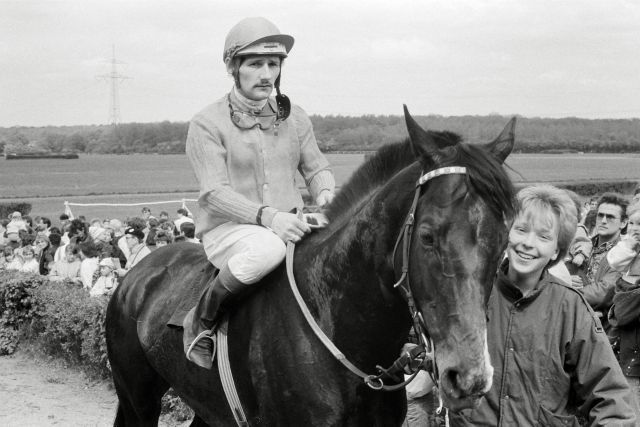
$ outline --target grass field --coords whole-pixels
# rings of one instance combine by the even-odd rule
[[[64,209],[64,201],[75,203],[146,203],[197,197],[197,184],[185,155],[83,155],[77,160],[52,159],[10,160],[0,159],[0,201],[21,200],[33,203],[32,215],[41,215],[56,218]],[[547,155],[533,154],[522,154],[509,157],[507,164],[521,175],[510,173],[515,182],[551,182],[624,180],[640,181],[640,155],[624,154]],[[363,154],[335,154],[328,157],[334,171],[338,185],[343,184],[364,159]],[[79,207],[71,207],[77,215],[82,214],[88,218],[97,217],[123,218],[136,215],[140,212],[140,206],[111,207]],[[150,205],[154,213],[165,210],[173,215],[180,204],[175,202],[161,205]]]

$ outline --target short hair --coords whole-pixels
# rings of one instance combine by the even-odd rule
[[[524,188],[517,193],[518,213],[523,213],[531,209],[541,210],[543,209],[551,211],[555,216],[558,222],[558,256],[552,261],[548,264],[552,265],[564,259],[567,253],[576,231],[577,225],[577,217],[576,206],[565,190],[549,185],[538,185]]]
[[[60,215],[59,218],[60,221],[64,221],[69,220],[69,216],[68,215],[63,213],[63,214]]]
[[[629,201],[622,195],[618,193],[607,192],[600,197],[598,201],[597,208],[598,208],[603,204],[610,204],[619,206],[621,209],[621,220],[625,220],[627,217],[627,208],[629,205]]]
[[[98,256],[99,251],[97,247],[92,241],[88,240],[83,242],[79,243],[78,247],[81,252],[88,258],[92,258]]]
[[[183,208],[179,208],[177,211],[177,213],[181,214],[185,216],[188,216],[188,212],[187,210]]]
[[[49,236],[49,240],[52,246],[59,246],[61,242],[61,234],[52,232]]]
[[[155,218],[151,217],[148,222],[150,228],[158,227],[159,223],[159,221]]]
[[[142,208],[141,211],[143,213],[149,212],[150,214],[151,210],[150,208],[145,206],[145,207]]]
[[[73,244],[67,244],[64,249],[64,250],[66,254],[68,253],[77,254],[77,249],[78,249],[77,245]]]
[[[45,225],[46,223],[47,227],[51,227],[51,220],[49,218],[45,217],[41,217],[41,220]]]
[[[640,202],[634,202],[627,207],[626,211],[627,217],[630,217],[636,213],[640,212]]]
[[[26,253],[24,252],[29,252],[35,255],[35,252],[32,246],[29,245],[23,246],[22,251],[23,256]]]
[[[168,212],[164,211],[161,211],[159,214],[159,216],[167,216],[169,215]]]
[[[78,219],[73,219],[70,224],[69,233],[70,237],[71,236],[77,235],[79,231],[83,231],[85,234],[85,238],[87,234],[88,236],[88,231],[86,226],[84,222],[82,220]]]
[[[188,238],[194,238],[195,236],[195,226],[194,224],[189,222],[185,222],[180,225],[180,231]]]
[[[155,235],[155,239],[154,239],[156,243],[162,241],[164,241],[168,243],[172,243],[172,235],[169,233],[163,230],[158,230]]]

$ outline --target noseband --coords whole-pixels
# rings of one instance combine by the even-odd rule
[[[466,167],[451,166],[433,170],[423,175],[418,179],[412,204],[403,226],[397,238],[393,253],[393,260],[402,241],[402,266],[400,278],[393,286],[400,289],[408,304],[413,323],[413,327],[420,341],[420,346],[413,350],[407,352],[395,361],[391,367],[387,369],[377,366],[379,374],[375,375],[368,375],[352,364],[326,335],[319,326],[311,314],[298,289],[293,272],[293,264],[295,245],[291,240],[287,245],[286,260],[286,269],[291,289],[305,318],[315,334],[336,359],[353,373],[363,379],[367,386],[375,390],[395,391],[404,387],[414,379],[420,369],[424,368],[429,372],[436,386],[439,385],[436,365],[434,344],[428,332],[422,315],[416,307],[409,281],[409,247],[413,229],[416,209],[422,186],[430,180],[441,175],[456,174],[467,174]],[[384,378],[398,379],[397,374],[402,374],[407,366],[412,365],[416,361],[420,362],[420,368],[413,371],[409,379],[398,384],[388,386],[384,384]]]

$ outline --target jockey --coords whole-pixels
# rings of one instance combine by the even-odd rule
[[[214,355],[216,325],[227,307],[283,261],[288,241],[299,242],[312,228],[290,211],[295,208],[303,208],[303,201],[295,182],[295,173],[300,172],[314,201],[321,208],[334,198],[335,182],[327,160],[318,147],[309,118],[303,110],[280,93],[281,68],[294,42],[293,37],[281,33],[275,25],[264,18],[245,18],[231,29],[225,40],[223,58],[228,74],[233,77],[234,85],[230,92],[194,116],[190,124],[186,144],[186,152],[199,184],[199,200],[195,214],[196,234],[201,239],[209,261],[220,270],[219,275],[207,284],[196,307],[189,312],[183,322],[185,352],[189,360],[210,370]],[[276,99],[270,97],[275,87]]]

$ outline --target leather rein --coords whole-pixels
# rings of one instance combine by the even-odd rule
[[[425,369],[431,377],[435,385],[439,388],[437,365],[435,359],[435,349],[434,344],[427,330],[422,314],[416,307],[408,277],[410,243],[414,226],[415,214],[422,186],[430,180],[441,175],[454,174],[467,174],[466,167],[451,166],[436,169],[423,175],[417,180],[414,198],[411,206],[395,244],[392,259],[395,260],[397,251],[402,245],[402,265],[399,279],[393,286],[401,291],[402,295],[407,302],[413,324],[412,326],[420,342],[418,346],[402,354],[389,368],[385,369],[377,365],[378,374],[367,374],[351,363],[320,328],[303,299],[296,284],[293,272],[293,256],[296,244],[288,241],[286,257],[286,270],[291,289],[305,318],[315,334],[323,344],[341,364],[363,380],[372,390],[395,391],[403,388],[413,380],[421,369]],[[408,379],[397,384],[385,385],[384,380],[389,379],[400,382],[404,373],[412,373]]]

